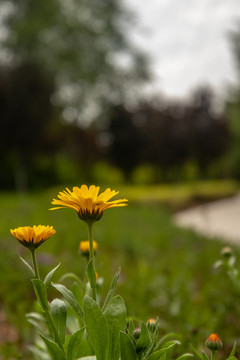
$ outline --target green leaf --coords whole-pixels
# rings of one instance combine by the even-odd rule
[[[109,359],[114,360],[119,360],[120,354],[120,330],[124,331],[126,327],[126,308],[123,299],[119,296],[115,296],[112,300],[107,306],[104,312],[104,315],[107,321],[109,330]]]
[[[29,351],[35,356],[33,357],[39,360],[47,360],[51,359],[49,357],[49,352],[48,354],[47,350],[44,350],[36,346],[31,345],[29,346],[28,347]]]
[[[26,316],[27,318],[31,318],[37,321],[43,322],[46,323],[46,320],[43,316],[36,312],[29,312],[31,313],[27,313]]]
[[[157,348],[161,346],[165,341],[172,337],[179,337],[179,334],[175,333],[170,333],[168,334],[167,334],[164,336],[158,341]]]
[[[73,293],[63,285],[61,284],[52,283],[53,288],[54,287],[61,293],[68,303],[76,313],[78,316],[80,320],[82,325],[83,325],[84,319],[83,315],[83,311],[80,306],[75,297]]]
[[[227,359],[228,360],[236,360],[238,359],[234,356],[232,356]]]
[[[151,354],[147,359],[150,360],[159,360],[162,356],[166,354],[171,350],[173,349],[173,348],[176,344],[174,343],[170,345],[169,346],[159,350]]]
[[[184,353],[186,354],[183,354],[176,359],[177,360],[184,360],[189,357],[193,357],[193,354],[189,353]]]
[[[34,276],[35,278],[35,274],[34,270],[30,264],[23,258],[19,255],[20,260],[22,261],[25,266],[29,269],[33,277]]]
[[[88,264],[87,269],[87,274],[91,287],[91,288],[95,288],[96,284],[96,274],[95,270],[93,266],[93,259],[91,259]]]
[[[128,331],[131,335],[133,331],[134,331],[135,327],[134,323],[132,319],[129,319],[128,324]]]
[[[38,279],[32,279],[33,286],[37,297],[37,299],[40,304],[44,310],[47,310],[49,308],[47,296],[47,291],[45,286],[42,280]]]
[[[119,277],[120,275],[121,269],[120,266],[114,277],[111,284],[107,295],[103,306],[102,309],[102,311],[104,311],[107,305],[113,298],[115,294]]]
[[[65,280],[66,279],[72,279],[74,280],[78,283],[80,287],[84,286],[84,285],[81,279],[75,274],[71,272],[69,272],[67,273],[62,276],[61,277],[59,280],[61,282]]]
[[[140,336],[136,344],[136,349],[140,350],[141,349],[146,349],[149,345],[151,341],[151,340],[147,327],[145,323],[142,323],[141,327],[141,331]]]
[[[107,321],[100,308],[97,304],[91,297],[85,296],[84,301],[84,316],[86,324],[87,333],[88,335],[89,341],[95,353],[98,360],[108,360],[109,342],[109,334]]]
[[[237,346],[237,343],[235,342],[232,350],[229,356],[229,358],[233,357],[235,354]]]
[[[200,351],[202,352],[202,356],[203,360],[209,360],[205,352],[203,351],[205,350]]]
[[[63,345],[65,341],[66,323],[67,313],[67,309],[65,304],[62,300],[58,299],[55,299],[51,302],[50,307],[50,311],[58,333],[61,342]]]
[[[31,313],[27,313],[26,315],[28,322],[34,326],[39,332],[42,332],[43,330],[43,325],[46,324],[46,321],[44,317],[37,313],[33,312]]]
[[[96,360],[96,356],[85,356],[87,357],[82,357],[77,360]]]
[[[42,335],[40,335],[43,340],[44,341],[51,356],[53,360],[66,360],[64,355],[62,351],[58,346],[57,344],[50,340],[46,338]]]
[[[84,327],[78,331],[71,336],[68,346],[67,356],[67,360],[75,360],[77,356],[80,345],[81,344],[82,336],[84,332],[85,327]]]
[[[83,306],[83,300],[85,293],[84,295],[83,287],[80,287],[78,283],[76,282],[74,282],[71,286],[71,290],[73,293],[76,299],[81,307]]]
[[[120,346],[121,356],[121,360],[138,360],[138,358],[132,343],[127,334],[121,331],[120,334]]]
[[[203,360],[203,358],[199,351],[190,343],[190,346],[194,353],[198,358],[198,359]]]
[[[59,264],[50,271],[46,276],[44,280],[44,283],[47,288],[51,282],[53,276],[55,272],[61,264],[60,262]]]

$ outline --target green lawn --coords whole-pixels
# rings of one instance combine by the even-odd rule
[[[136,189],[124,187],[121,191],[121,197],[128,196],[130,200],[128,207],[111,209],[106,211],[101,221],[95,224],[94,238],[100,244],[96,262],[98,274],[104,278],[103,295],[106,291],[114,273],[120,265],[122,269],[118,292],[124,298],[129,314],[146,321],[150,317],[159,316],[162,333],[177,332],[181,334],[184,350],[190,351],[187,345],[190,341],[198,346],[203,346],[206,338],[211,332],[218,332],[226,346],[231,345],[233,340],[238,340],[239,334],[240,302],[236,293],[226,275],[213,269],[213,264],[219,257],[220,251],[224,244],[216,239],[207,239],[190,231],[177,228],[171,221],[171,211],[161,206],[161,191],[173,199],[174,188],[166,190],[148,188]],[[78,253],[79,241],[87,239],[87,229],[85,224],[79,220],[75,212],[69,209],[48,212],[51,200],[59,191],[55,189],[24,196],[17,196],[13,194],[1,194],[0,225],[0,248],[2,256],[0,262],[0,302],[10,321],[16,326],[20,333],[19,344],[22,352],[28,342],[31,326],[27,324],[24,313],[34,308],[34,298],[29,275],[27,270],[18,258],[17,253],[29,260],[29,253],[11,235],[8,229],[33,224],[53,225],[57,233],[39,249],[38,254],[42,276],[61,261],[61,266],[55,276],[55,282],[64,273],[69,271],[83,274],[86,264],[85,260]],[[51,297],[58,296],[52,288],[50,293]],[[10,346],[10,352],[18,347]],[[6,353],[7,345],[1,346]],[[239,250],[235,251],[239,259]]]

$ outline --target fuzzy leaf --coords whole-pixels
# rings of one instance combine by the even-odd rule
[[[51,356],[53,360],[65,360],[65,357],[62,351],[58,346],[57,344],[50,340],[46,338],[42,335],[40,335],[43,340],[44,341]]]
[[[120,330],[124,331],[126,327],[126,308],[123,299],[119,296],[115,296],[112,300],[107,306],[104,312],[108,325],[109,331],[109,359],[114,360],[118,360],[120,356]]]
[[[198,358],[199,360],[203,360],[203,357],[202,356],[196,348],[190,343],[190,346],[194,353]]]
[[[121,331],[120,334],[120,342],[121,356],[121,360],[138,360],[138,358],[132,343],[127,334]]]
[[[83,311],[80,306],[75,297],[73,293],[63,285],[61,284],[52,283],[53,288],[54,287],[61,293],[68,303],[76,313],[81,321],[81,322],[83,326]]]
[[[50,271],[46,276],[44,280],[44,283],[47,288],[51,282],[53,276],[55,272],[61,264],[60,262],[59,264]]]
[[[189,353],[184,353],[186,354],[183,354],[176,359],[177,360],[184,360],[189,357],[193,357],[193,354]]]
[[[78,331],[71,336],[68,346],[67,356],[67,360],[75,360],[78,353],[78,352],[81,342],[85,327],[84,327]]]
[[[50,311],[52,315],[61,343],[64,344],[65,340],[66,324],[67,313],[67,309],[65,304],[62,300],[56,299],[55,299],[51,302],[50,307]]]
[[[146,349],[149,345],[151,341],[151,340],[147,327],[145,323],[142,323],[141,327],[141,331],[140,336],[137,342],[136,347],[138,350],[142,349]]]
[[[102,311],[104,311],[107,305],[113,298],[115,294],[119,277],[120,275],[121,269],[120,266],[114,277],[111,284],[107,295],[103,306],[102,309]]]
[[[233,357],[235,354],[237,346],[237,343],[235,342],[232,350],[229,356],[229,358]]]
[[[108,325],[106,319],[97,303],[91,298],[85,295],[84,302],[84,315],[88,337],[90,343],[95,353],[98,360],[108,360],[109,344],[109,334]]]
[[[161,357],[166,354],[171,350],[172,350],[175,345],[175,343],[174,343],[170,345],[169,346],[159,350],[151,354],[148,358],[148,360],[160,360]]]
[[[22,261],[24,265],[28,268],[33,276],[35,276],[35,274],[34,270],[30,264],[23,258],[19,255],[20,260]]]
[[[44,310],[48,309],[49,308],[47,296],[47,291],[45,286],[42,280],[38,279],[32,279],[33,286],[37,297],[38,301]]]

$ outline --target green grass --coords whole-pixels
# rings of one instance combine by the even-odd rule
[[[224,274],[214,271],[213,264],[219,257],[220,250],[224,244],[216,239],[208,239],[193,232],[177,228],[172,222],[171,212],[160,206],[156,198],[161,203],[163,196],[173,199],[173,194],[177,193],[176,189],[168,187],[164,189],[154,188],[135,189],[130,187],[121,189],[121,197],[127,195],[130,199],[129,207],[106,210],[101,221],[94,225],[94,238],[100,244],[96,262],[98,274],[104,278],[103,294],[105,294],[115,271],[120,265],[122,269],[118,292],[125,300],[129,314],[143,320],[159,315],[162,335],[168,332],[179,332],[183,337],[183,346],[189,351],[188,342],[203,346],[206,337],[213,332],[218,332],[227,346],[238,339],[240,311],[238,297],[229,280]],[[18,345],[24,351],[32,330],[23,315],[33,309],[34,299],[29,273],[18,258],[17,253],[29,260],[29,252],[10,235],[9,228],[37,224],[52,225],[58,232],[37,250],[42,276],[61,261],[61,266],[55,275],[54,282],[64,273],[70,271],[83,274],[87,262],[78,253],[79,241],[87,239],[87,226],[79,220],[75,212],[69,209],[54,211],[48,211],[52,197],[56,196],[57,189],[26,196],[17,196],[13,194],[1,194],[0,223],[0,249],[2,254],[0,264],[0,301],[3,310],[7,313],[9,321],[18,328],[20,336],[19,343],[13,346],[12,352],[16,351]],[[50,297],[59,295],[51,288]],[[203,183],[198,190],[203,193]],[[236,248],[236,254],[239,259],[239,252]],[[24,359],[28,359],[26,351]],[[1,346],[6,349],[8,345]]]

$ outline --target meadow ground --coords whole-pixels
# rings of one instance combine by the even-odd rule
[[[224,343],[224,351],[228,352],[234,340],[239,340],[240,326],[240,292],[238,286],[234,286],[224,271],[216,270],[213,265],[220,257],[220,251],[225,244],[218,239],[208,239],[191,231],[178,228],[172,223],[172,209],[183,207],[195,201],[226,196],[236,191],[236,184],[230,182],[224,186],[209,183],[178,187],[121,188],[120,197],[126,196],[130,199],[128,207],[105,210],[103,219],[94,225],[94,239],[98,241],[99,248],[96,260],[96,265],[99,276],[105,278],[101,292],[105,295],[113,275],[120,265],[122,270],[118,289],[118,293],[123,296],[129,315],[134,316],[136,320],[140,319],[145,321],[150,317],[160,316],[161,333],[176,332],[182,338],[181,352],[190,351],[189,342],[201,348],[210,332],[218,332]],[[34,297],[29,273],[19,259],[18,254],[29,260],[29,252],[10,235],[9,228],[37,224],[53,225],[57,233],[38,250],[38,258],[43,276],[54,266],[61,262],[61,266],[54,276],[54,282],[58,280],[64,272],[75,272],[83,276],[87,261],[78,253],[79,241],[87,239],[87,229],[84,223],[79,220],[75,212],[69,209],[49,211],[51,199],[63,188],[48,190],[25,196],[18,196],[12,193],[1,194],[0,223],[0,248],[1,252],[0,267],[0,302],[2,311],[6,316],[14,335],[14,340],[11,344],[11,337],[0,340],[0,350],[4,355],[3,359],[21,359],[18,353],[24,353],[23,359],[28,359],[27,345],[33,341],[32,329],[25,317],[25,313],[34,309]],[[237,260],[236,265],[240,264],[239,250],[234,248]],[[55,290],[50,288],[50,297],[58,296]]]

